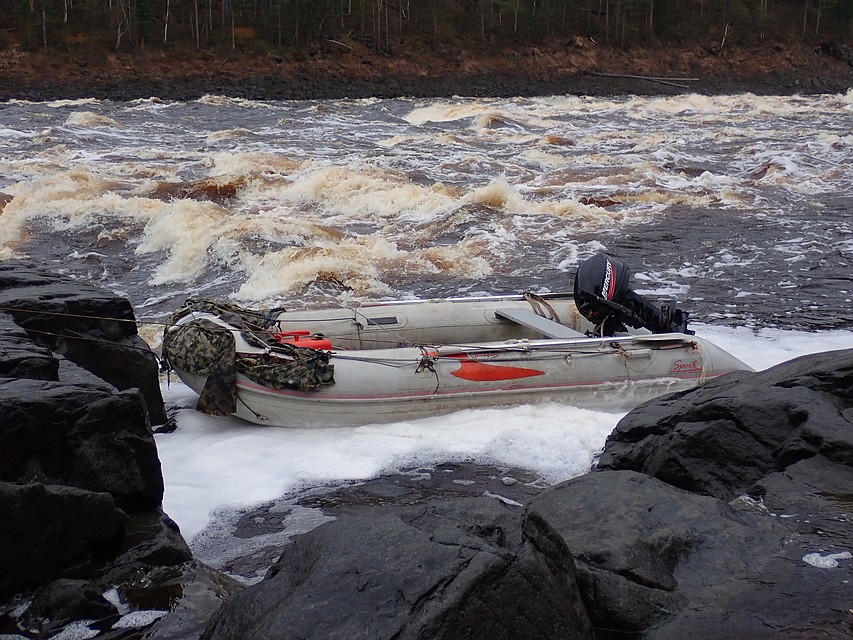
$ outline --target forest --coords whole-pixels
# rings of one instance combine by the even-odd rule
[[[512,45],[530,46],[557,38],[589,37],[597,42],[623,47],[714,41],[723,44],[729,36],[746,45],[797,38],[810,43],[853,41],[853,0],[2,0],[4,7],[0,14],[0,48],[61,53],[152,50],[181,52],[188,49],[217,51],[314,53],[360,47],[381,56],[418,44],[437,52],[453,47],[479,48],[484,51]]]

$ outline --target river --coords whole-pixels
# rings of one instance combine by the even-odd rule
[[[801,353],[853,344],[853,92],[840,95],[793,96],[551,97],[499,99],[388,99],[326,101],[249,101],[212,96],[189,102],[80,100],[34,103],[14,100],[0,105],[0,260],[27,256],[57,271],[113,289],[132,300],[145,338],[157,348],[166,315],[190,296],[227,298],[244,305],[298,307],[367,300],[571,289],[576,263],[602,249],[624,259],[632,268],[633,288],[657,301],[675,297],[707,333],[758,367]],[[199,550],[222,547],[223,512],[325,481],[369,477],[388,469],[449,459],[474,459],[535,469],[549,482],[584,472],[619,415],[554,406],[466,412],[447,418],[319,433],[308,430],[273,430],[196,416],[182,387],[163,387],[182,428],[157,438],[167,484],[165,507]]]
[[[142,320],[158,319],[188,296],[231,297],[240,303],[297,306],[355,300],[570,288],[576,262],[602,249],[627,260],[634,273],[634,287],[654,297],[677,296],[695,318],[714,323],[818,329],[850,327],[853,317],[850,273],[853,246],[853,92],[844,95],[760,97],[754,95],[596,98],[552,96],[542,98],[267,102],[208,97],[190,102],[81,100],[43,103],[11,102],[0,105],[0,192],[12,197],[0,218],[0,258],[25,256],[127,294]]]

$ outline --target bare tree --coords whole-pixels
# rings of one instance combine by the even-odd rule
[[[170,16],[171,4],[171,0],[166,0],[166,9],[164,22],[163,43],[166,44],[168,37],[168,32]]]

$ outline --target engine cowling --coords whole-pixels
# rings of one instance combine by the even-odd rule
[[[612,335],[616,332],[625,330],[625,325],[637,328],[645,328],[655,333],[679,332],[689,334],[687,323],[689,314],[678,309],[674,301],[662,307],[657,307],[646,299],[629,288],[630,278],[630,269],[625,263],[607,254],[600,253],[579,264],[574,283],[574,299],[579,312],[596,326],[596,332],[605,335]]]

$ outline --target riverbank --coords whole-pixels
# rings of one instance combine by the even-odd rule
[[[646,48],[625,50],[578,38],[545,46],[509,49],[486,53],[470,49],[441,52],[419,49],[404,50],[393,56],[372,55],[368,51],[341,47],[312,55],[289,56],[267,53],[151,52],[98,55],[36,53],[13,50],[0,51],[0,100],[23,99],[32,101],[89,98],[124,100],[154,97],[172,100],[188,100],[211,94],[251,99],[327,99],[376,97],[517,96],[564,94],[589,95],[666,95],[688,92],[711,94],[750,92],[763,95],[842,93],[853,87],[853,48],[846,45],[768,44],[760,48],[703,46]]]

